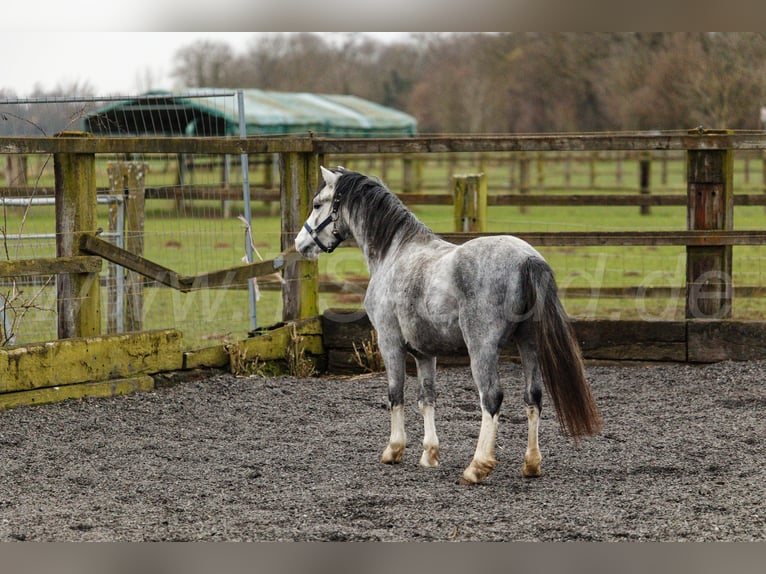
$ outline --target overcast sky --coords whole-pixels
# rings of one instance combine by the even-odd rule
[[[12,45],[14,54],[23,54],[23,57],[3,57],[0,61],[0,89],[12,90],[19,97],[29,96],[37,86],[48,92],[58,85],[71,86],[76,83],[90,86],[97,95],[133,94],[148,89],[171,89],[173,85],[172,73],[174,56],[177,50],[199,39],[207,38],[225,42],[237,53],[243,53],[259,32],[45,32],[46,47],[40,47],[41,35],[24,32],[2,32],[2,45]],[[381,39],[387,36],[376,33]]]
[[[172,61],[177,49],[203,36],[226,40],[237,53],[244,50],[256,31],[286,30],[301,31],[324,30],[389,30],[412,31],[443,30],[479,31],[484,30],[609,30],[726,29],[743,30],[763,22],[763,15],[753,18],[751,12],[764,11],[762,0],[696,0],[696,11],[688,11],[688,0],[651,0],[647,3],[627,3],[610,0],[472,0],[468,3],[451,0],[389,0],[374,2],[347,0],[181,0],[7,0],[0,10],[0,88],[12,89],[20,98],[28,95],[37,85],[48,91],[61,84],[86,83],[99,95],[133,93],[145,89],[149,79],[156,88],[172,88]],[[183,30],[212,30],[206,33]]]

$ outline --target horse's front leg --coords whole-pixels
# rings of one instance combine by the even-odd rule
[[[387,464],[399,463],[403,456],[406,445],[406,440],[404,412],[404,400],[405,362],[406,355],[404,350],[397,347],[391,347],[380,341],[379,342],[381,354],[386,368],[388,383],[388,395],[391,418],[391,424],[389,442],[381,456],[381,462]]]
[[[423,452],[420,459],[420,465],[424,467],[435,467],[439,465],[439,442],[435,426],[435,402],[436,396],[434,384],[436,365],[436,357],[417,357],[416,362],[419,383],[418,406],[424,420]]]

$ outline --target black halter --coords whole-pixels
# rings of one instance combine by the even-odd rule
[[[332,209],[329,215],[313,230],[307,220],[303,226],[310,235],[316,244],[323,252],[330,253],[334,251],[346,238],[334,228],[332,231],[333,241],[331,245],[327,246],[319,239],[318,235],[324,228],[338,220],[338,214],[342,195],[336,191],[333,197]]]

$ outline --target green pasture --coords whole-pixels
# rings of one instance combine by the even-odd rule
[[[569,312],[576,317],[683,319],[683,293],[669,299],[652,298],[626,299],[599,297],[598,290],[604,287],[659,287],[680,288],[685,282],[685,249],[676,247],[547,247],[539,249],[554,268],[560,287],[591,288],[591,297],[563,299]],[[245,252],[245,229],[236,216],[242,214],[243,202],[232,202],[231,217],[222,218],[221,201],[195,201],[180,206],[170,199],[147,201],[144,244],[146,258],[186,275],[240,265]],[[146,329],[177,327],[184,332],[187,347],[201,347],[245,336],[250,329],[247,290],[203,290],[185,294],[166,288],[151,288],[145,290],[144,325]],[[598,231],[685,230],[686,215],[684,207],[652,207],[650,215],[641,216],[638,207],[531,207],[525,208],[491,206],[488,213],[488,231],[503,233],[534,231]],[[52,257],[56,253],[53,239],[19,243],[2,238],[18,234],[51,233],[55,230],[54,207],[33,207],[26,213],[20,208],[5,208],[0,215],[2,258]],[[319,259],[320,278],[342,286],[342,293],[321,293],[319,308],[360,306],[363,295],[350,281],[368,276],[365,264],[358,249],[344,248]],[[766,317],[766,306],[758,299],[736,298],[736,285],[763,285],[766,263],[763,247],[734,247],[735,317],[740,319]],[[24,286],[28,298],[35,296],[35,305],[20,322],[17,343],[55,339],[55,288]],[[252,206],[254,245],[265,260],[280,253],[280,219],[274,205],[256,201]],[[488,161],[467,157],[449,167],[456,172],[469,173],[484,168],[488,177],[490,193],[500,193],[514,175],[513,166],[504,161]],[[652,176],[659,193],[684,191],[684,161],[672,161],[664,167],[660,186],[660,164],[652,164]],[[452,206],[414,206],[413,213],[436,232],[453,232]],[[539,167],[534,161],[530,178],[546,186],[546,193],[564,193],[564,164],[552,163]],[[257,309],[259,327],[281,321],[281,293],[277,290],[262,289]],[[446,160],[423,166],[420,179],[426,191],[450,192]],[[764,229],[766,216],[763,207],[736,207],[734,219],[736,230]],[[147,185],[158,186],[174,183],[174,163],[163,159],[152,159]],[[744,182],[744,161],[738,160],[735,172],[735,192],[762,190],[760,163],[751,162],[752,178]],[[594,179],[594,165],[583,162],[570,165],[569,184],[585,187]],[[595,182],[598,187],[617,185],[615,160],[595,163]],[[379,161],[328,158],[328,165],[339,163],[377,176],[383,168]],[[398,161],[385,168],[385,181],[395,192],[401,187],[402,171]],[[638,163],[625,161],[621,168],[622,185],[637,185]],[[196,183],[220,182],[220,173],[199,171],[194,174]],[[37,179],[39,186],[51,185],[48,164]],[[99,206],[99,226],[108,229],[107,207]],[[104,161],[97,166],[100,187],[107,185]],[[253,170],[250,184],[258,186],[263,171]],[[239,185],[240,170],[232,169],[232,185]],[[9,286],[1,286],[0,293],[8,295]]]

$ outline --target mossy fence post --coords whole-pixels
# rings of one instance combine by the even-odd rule
[[[54,158],[56,230],[56,253],[59,258],[86,255],[80,251],[80,238],[83,234],[96,232],[97,216],[95,153],[55,153]],[[100,287],[98,272],[83,273],[61,273],[57,275],[57,305],[58,339],[99,335],[101,331]],[[77,132],[61,132],[55,137],[92,137],[92,134]]]
[[[487,179],[485,174],[454,175],[453,180],[454,206],[454,228],[456,232],[487,232]]]
[[[319,174],[319,158],[316,154],[301,152],[288,152],[280,154],[280,174],[281,178],[280,189],[282,221],[281,246],[282,252],[293,248],[295,238],[311,209],[311,203]],[[301,260],[286,265],[284,269],[283,300],[283,321],[290,321],[318,316],[318,293],[319,289],[318,266],[316,261]]]
[[[716,231],[733,231],[733,151],[729,149],[696,149],[687,151],[687,229],[691,231],[707,231],[712,238]],[[711,246],[687,246],[686,319],[722,319],[731,318],[732,308],[732,245],[715,245]],[[699,136],[714,135],[724,135],[731,132],[723,130],[707,130]],[[699,133],[695,129],[690,135]]]

